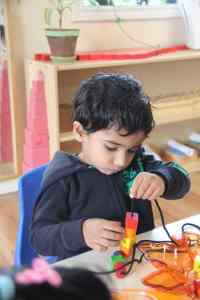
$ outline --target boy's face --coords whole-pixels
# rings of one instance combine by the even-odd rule
[[[114,127],[109,129],[105,129],[99,130],[93,133],[88,133],[83,130],[81,124],[78,122],[74,122],[74,132],[77,139],[82,145],[82,150],[80,154],[80,159],[89,164],[92,165],[102,173],[107,175],[111,175],[120,171],[126,168],[131,162],[134,157],[136,152],[140,147],[146,136],[142,130],[138,132],[127,136],[122,136],[127,132],[124,130],[118,130]]]

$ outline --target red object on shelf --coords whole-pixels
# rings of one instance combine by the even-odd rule
[[[41,61],[51,61],[50,55],[47,53],[36,53],[34,56],[34,60]]]
[[[78,60],[114,60],[139,59],[143,59],[151,57],[174,52],[179,51],[188,50],[189,48],[185,45],[176,45],[178,46],[174,46],[163,48],[156,48],[149,49],[145,48],[123,49],[117,49],[101,51],[85,52],[80,52],[76,54],[77,61]]]
[[[25,132],[24,156],[23,163],[23,171],[25,172],[38,166],[47,163],[49,160],[49,147],[48,126],[46,106],[46,102],[44,82],[44,76],[42,72],[38,72],[35,79],[33,80],[27,107],[27,122]]]
[[[10,103],[9,86],[8,75],[7,62],[5,61],[1,63],[0,70],[0,161],[3,162],[7,162],[12,161],[13,157],[12,152],[12,140],[11,119]]]

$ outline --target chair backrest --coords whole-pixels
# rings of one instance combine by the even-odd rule
[[[19,221],[17,237],[16,242],[15,256],[14,261],[15,266],[30,265],[34,257],[38,256],[35,250],[31,247],[29,239],[29,229],[32,217],[32,213],[35,202],[40,189],[41,179],[42,181],[43,174],[47,166],[48,165],[43,165],[23,175],[19,180]]]

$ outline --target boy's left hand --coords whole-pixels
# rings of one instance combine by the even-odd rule
[[[154,200],[161,196],[164,193],[165,189],[165,183],[161,176],[152,173],[146,172],[142,172],[137,175],[137,176],[130,190],[130,197],[132,198],[143,199]]]

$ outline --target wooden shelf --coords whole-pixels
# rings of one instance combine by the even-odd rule
[[[66,104],[63,104],[59,105],[59,124],[60,132],[71,132],[72,130],[72,107]]]
[[[195,160],[191,160],[189,161],[184,163],[180,163],[182,167],[186,169],[189,173],[198,172],[200,171],[200,158]]]
[[[60,136],[60,143],[66,142],[74,140],[74,136],[72,132],[68,132],[64,133],[61,133]]]
[[[169,139],[174,139],[178,142],[185,144],[186,144],[189,139],[191,132],[200,132],[200,130],[199,119],[189,119],[191,120],[182,121],[174,123],[167,124],[163,124],[154,129],[148,138],[147,145],[154,151],[164,159],[164,152],[166,148],[167,143]],[[182,166],[189,172],[191,173],[200,171],[200,156],[197,157],[199,158],[193,158],[183,161],[176,161]]]
[[[7,67],[8,72],[9,92],[9,106],[10,114],[9,118],[11,123],[11,132],[9,135],[11,134],[11,138],[9,138],[9,145],[8,147],[12,148],[12,162],[8,161],[4,162],[3,163],[4,157],[0,163],[0,180],[6,180],[10,178],[18,177],[21,173],[22,168],[23,152],[23,141],[24,119],[24,111],[25,107],[24,102],[24,94],[25,88],[24,88],[22,67],[20,61],[19,53],[22,53],[21,48],[23,43],[20,43],[20,38],[16,44],[16,31],[18,28],[15,16],[13,14],[13,0],[7,0],[3,1],[2,12],[4,16],[3,21],[5,32],[5,38],[6,52],[0,56],[0,63],[3,64],[5,60]],[[5,145],[5,140],[0,141]],[[19,69],[21,73],[19,77]],[[4,131],[5,130],[3,125],[2,127]]]
[[[200,117],[200,92],[198,93],[199,92],[195,93],[195,94],[170,97],[164,97],[161,102],[151,101],[154,103],[154,107],[153,112],[156,123],[158,125],[187,120],[198,118]]]
[[[5,162],[7,163],[0,162],[0,180],[5,180],[10,179],[16,177],[15,173],[14,166],[13,162]]]
[[[106,70],[125,72],[127,69],[130,74],[135,74],[135,65],[141,65],[151,63],[170,62],[200,59],[200,51],[188,50],[152,57],[147,59],[131,60],[101,61],[78,61],[66,64],[57,64],[34,61],[28,61],[27,67],[28,81],[28,88],[31,88],[31,83],[37,72],[43,72],[45,80],[45,91],[47,102],[47,112],[48,116],[50,159],[54,156],[55,151],[61,149],[72,152],[79,147],[78,146],[71,131],[72,128],[71,104],[70,100],[73,96],[79,85],[81,80],[92,74],[103,70],[103,67],[110,67]],[[181,94],[156,97],[152,97],[153,109],[154,117],[157,125],[165,126],[167,124],[191,119],[200,118],[200,90],[186,94]],[[194,171],[200,170],[200,161],[189,163],[186,169]],[[161,137],[165,135],[162,130]],[[170,134],[173,135],[173,129]]]
[[[198,95],[198,93],[192,95],[167,97],[164,100],[162,99],[154,105],[153,113],[157,125],[159,125],[188,120],[190,120],[196,118],[200,118],[200,91]],[[62,132],[60,135],[60,142],[65,142],[74,140],[74,137],[72,132]],[[63,110],[63,105],[61,105],[61,110]],[[64,110],[67,111],[67,109]]]
[[[172,53],[155,56],[149,58],[141,59],[118,60],[113,60],[91,61],[77,61],[70,63],[61,64],[49,63],[45,63],[36,61],[33,63],[39,66],[45,65],[48,66],[53,66],[57,71],[74,70],[89,69],[103,67],[127,66],[133,65],[144,64],[156,63],[167,62],[179,61],[188,60],[200,59],[200,51],[196,50],[182,50],[184,51],[179,51]]]

